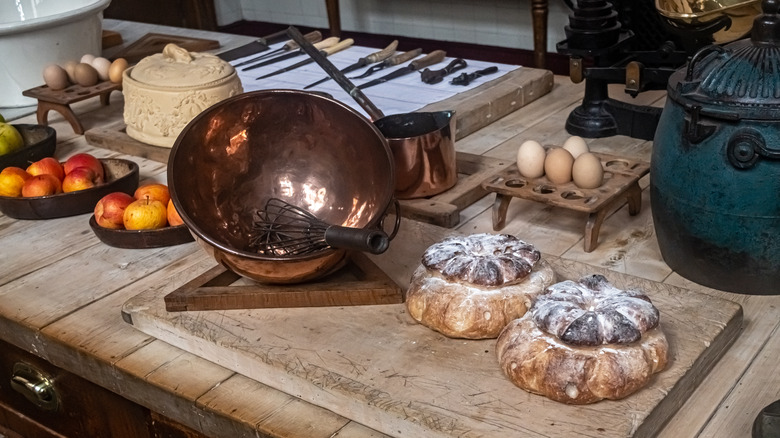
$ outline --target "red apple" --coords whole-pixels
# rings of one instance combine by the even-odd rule
[[[66,175],[76,169],[82,167],[87,167],[93,170],[97,178],[97,185],[105,181],[105,175],[103,165],[99,159],[88,153],[77,153],[66,160],[63,166]]]
[[[53,195],[62,192],[60,180],[50,174],[41,174],[33,176],[26,181],[25,182],[22,188],[22,197],[32,197]]]
[[[181,225],[184,223],[174,205],[172,200],[169,200],[167,207],[167,220],[169,226],[176,226]]]
[[[62,181],[62,191],[67,193],[86,189],[96,186],[98,184],[97,180],[97,176],[91,168],[85,167],[78,167],[67,173]]]
[[[135,200],[126,207],[123,216],[123,223],[126,229],[131,230],[149,230],[162,228],[167,225],[167,209],[166,205],[159,201],[151,199],[145,198]]]
[[[11,166],[3,169],[0,173],[0,196],[17,197],[21,196],[22,187],[27,180],[33,176],[23,169]]]
[[[98,225],[105,228],[116,229],[124,229],[124,224],[123,219],[125,210],[128,205],[135,201],[133,197],[123,192],[113,192],[100,199],[96,205],[94,211],[95,218]]]
[[[170,194],[167,185],[159,183],[150,183],[139,186],[134,193],[134,199],[143,199],[147,198],[151,200],[156,200],[160,202],[166,207],[170,199]]]
[[[62,164],[53,157],[46,157],[29,165],[26,171],[33,176],[37,176],[43,174],[49,174],[55,176],[61,182],[65,174]]]

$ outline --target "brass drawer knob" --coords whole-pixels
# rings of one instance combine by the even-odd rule
[[[57,394],[53,384],[53,379],[46,375],[29,364],[18,362],[14,365],[11,380],[11,387],[30,401],[43,410],[52,411],[57,409],[59,403]]]

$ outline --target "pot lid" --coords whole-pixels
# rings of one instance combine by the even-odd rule
[[[703,48],[693,56],[686,67],[671,75],[668,89],[671,98],[688,106],[699,106],[711,116],[733,119],[747,118],[776,119],[780,116],[780,16],[778,12],[779,0],[764,0],[762,3],[763,13],[755,19],[750,38],[745,39],[723,46],[716,45]]]
[[[176,88],[187,88],[205,85],[225,78],[235,73],[233,66],[214,55],[205,53],[189,52],[185,49],[174,44],[167,44],[161,53],[148,56],[139,61],[131,70],[130,77],[139,82],[149,85]]]

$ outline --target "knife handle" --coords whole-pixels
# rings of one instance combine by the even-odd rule
[[[313,31],[303,36],[306,40],[312,43],[316,43],[322,41],[322,35],[320,31]],[[285,43],[283,47],[284,51],[291,51],[299,48],[299,44],[293,40],[290,40]],[[286,31],[282,31],[282,32],[286,34]]]
[[[423,52],[421,48],[416,49],[412,50],[393,57],[386,60],[383,62],[388,66],[394,66],[402,63],[412,59],[418,56]]]
[[[313,44],[314,47],[319,50],[322,50],[335,45],[340,41],[340,37],[330,37],[328,38]]]
[[[393,40],[386,48],[379,51],[371,54],[365,57],[367,63],[372,64],[377,62],[382,61],[388,58],[393,54],[394,54],[398,45],[398,40]]]
[[[328,56],[343,50],[353,45],[354,41],[352,38],[348,38],[343,40],[332,46],[322,49],[326,56]]]
[[[411,62],[410,65],[414,70],[418,70],[440,62],[444,60],[446,56],[446,52],[442,50],[435,50],[424,57],[417,60]]]

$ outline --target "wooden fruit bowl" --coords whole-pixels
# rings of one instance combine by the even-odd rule
[[[88,189],[66,193],[36,197],[10,197],[0,196],[0,212],[10,217],[18,219],[48,219],[71,216],[92,212],[100,199],[110,193],[120,191],[132,195],[139,184],[139,165],[131,160],[112,158],[100,159],[104,167],[106,183]]]
[[[138,249],[153,248],[171,246],[182,244],[194,241],[194,238],[185,225],[171,226],[153,230],[137,230],[115,229],[104,228],[97,224],[94,214],[89,219],[90,226],[97,237],[104,243],[113,247],[129,249]]]
[[[15,152],[0,156],[0,170],[12,166],[26,169],[33,162],[37,161],[46,157],[53,156],[56,148],[56,131],[52,128],[44,125],[26,124],[11,124],[18,130],[22,136],[24,141],[24,147]]]

